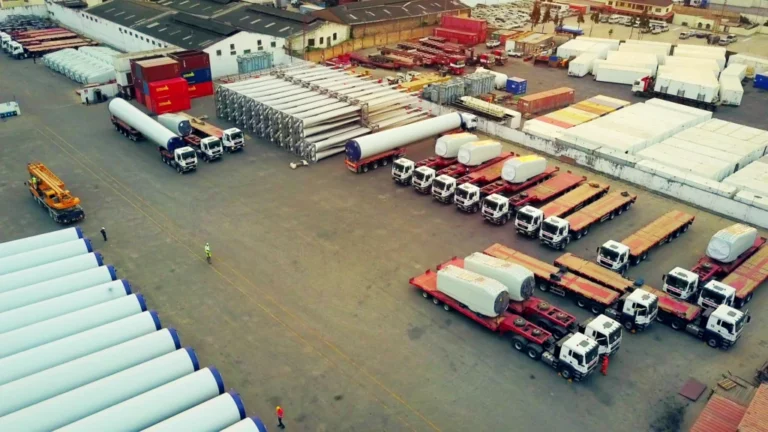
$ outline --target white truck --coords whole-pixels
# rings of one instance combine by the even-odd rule
[[[436,140],[435,147],[435,156],[430,157],[417,162],[415,162],[405,157],[398,158],[394,161],[392,171],[392,178],[397,183],[405,185],[413,184],[414,188],[421,193],[428,193],[436,172],[456,163],[459,150],[462,145],[479,140],[477,136],[469,133],[464,132],[462,133],[452,133],[441,136]]]

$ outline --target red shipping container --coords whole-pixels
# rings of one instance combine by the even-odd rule
[[[147,108],[152,112],[156,114],[162,114],[187,110],[191,107],[190,99],[187,97],[165,97],[153,98],[149,96],[145,96],[146,104]]]
[[[181,67],[181,73],[194,70],[210,68],[210,62],[208,53],[201,51],[191,50],[187,50],[167,55],[171,58],[179,62]]]
[[[481,43],[486,41],[488,29],[486,21],[481,19],[461,17],[450,15],[443,15],[441,22],[441,27],[451,29],[477,34],[481,36]]]
[[[187,81],[183,78],[176,78],[159,81],[151,82],[148,85],[148,93],[153,99],[170,96],[177,97],[189,97]]]
[[[197,98],[202,97],[209,96],[213,95],[214,89],[213,82],[209,81],[195,84],[189,84],[188,89],[190,99],[191,98]]]
[[[478,44],[482,42],[482,40],[478,34],[469,32],[452,29],[440,28],[435,28],[434,32],[435,36],[442,37],[447,39],[452,42],[456,42],[460,44],[465,45],[473,46]]]
[[[135,97],[138,102],[143,105],[145,104],[145,99],[143,94],[140,90],[139,88],[134,87],[134,91]]]
[[[136,62],[138,75],[143,81],[150,82],[165,80],[178,77],[181,75],[181,68],[179,62],[169,58],[157,58],[159,59],[145,60]]]
[[[573,103],[575,99],[575,90],[564,87],[521,97],[518,101],[518,111],[523,114],[532,114],[564,107]]]

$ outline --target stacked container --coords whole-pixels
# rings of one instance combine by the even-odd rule
[[[190,108],[189,94],[187,81],[181,77],[181,64],[176,60],[164,57],[132,62],[132,69],[136,98],[155,114],[160,114],[185,110]]]
[[[575,95],[575,91],[570,88],[563,87],[522,97],[518,100],[518,111],[523,114],[532,114],[555,109],[570,105],[574,102]]]
[[[468,45],[474,45],[486,42],[488,29],[486,20],[471,18],[447,15],[442,17],[441,22],[441,26],[435,29],[435,36],[443,37],[449,40]]]
[[[515,95],[524,94],[527,92],[527,81],[528,80],[516,77],[511,77],[513,78],[508,78],[506,85],[506,91]]]
[[[755,74],[754,79],[754,87],[756,88],[768,90],[768,72],[764,73],[759,73]]]
[[[179,62],[181,72],[180,76],[185,79],[188,85],[189,98],[196,98],[205,96],[209,96],[213,94],[213,86],[209,55],[202,51],[194,51],[190,50],[170,54],[169,57]]]
[[[522,130],[527,133],[547,139],[555,140],[561,136],[564,130],[593,120],[630,105],[630,102],[617,99],[601,95],[599,95],[570,106],[536,118],[525,122],[524,126]]]

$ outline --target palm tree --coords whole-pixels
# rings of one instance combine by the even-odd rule
[[[541,11],[540,2],[536,1],[533,5],[532,11],[530,16],[531,24],[531,31],[533,31],[534,26],[538,24],[540,22],[541,16]]]
[[[590,19],[591,20],[593,24],[590,28],[590,36],[592,35],[592,31],[595,26],[600,22],[600,13],[599,11],[595,11],[595,12],[591,14]]]

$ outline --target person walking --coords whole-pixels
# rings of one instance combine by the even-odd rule
[[[102,236],[104,241],[106,242],[107,240],[107,233],[105,227],[101,227],[100,232]]]
[[[609,363],[609,359],[608,355],[604,355],[602,359],[601,368],[601,373],[605,376],[607,376],[607,374]]]
[[[212,257],[211,249],[210,248],[209,243],[206,243],[205,246],[205,250],[206,258],[209,264],[211,263]]]
[[[279,406],[277,406],[276,409],[276,414],[278,421],[278,427],[281,429],[285,429],[285,425],[283,423],[283,419],[284,413],[283,409]]]

